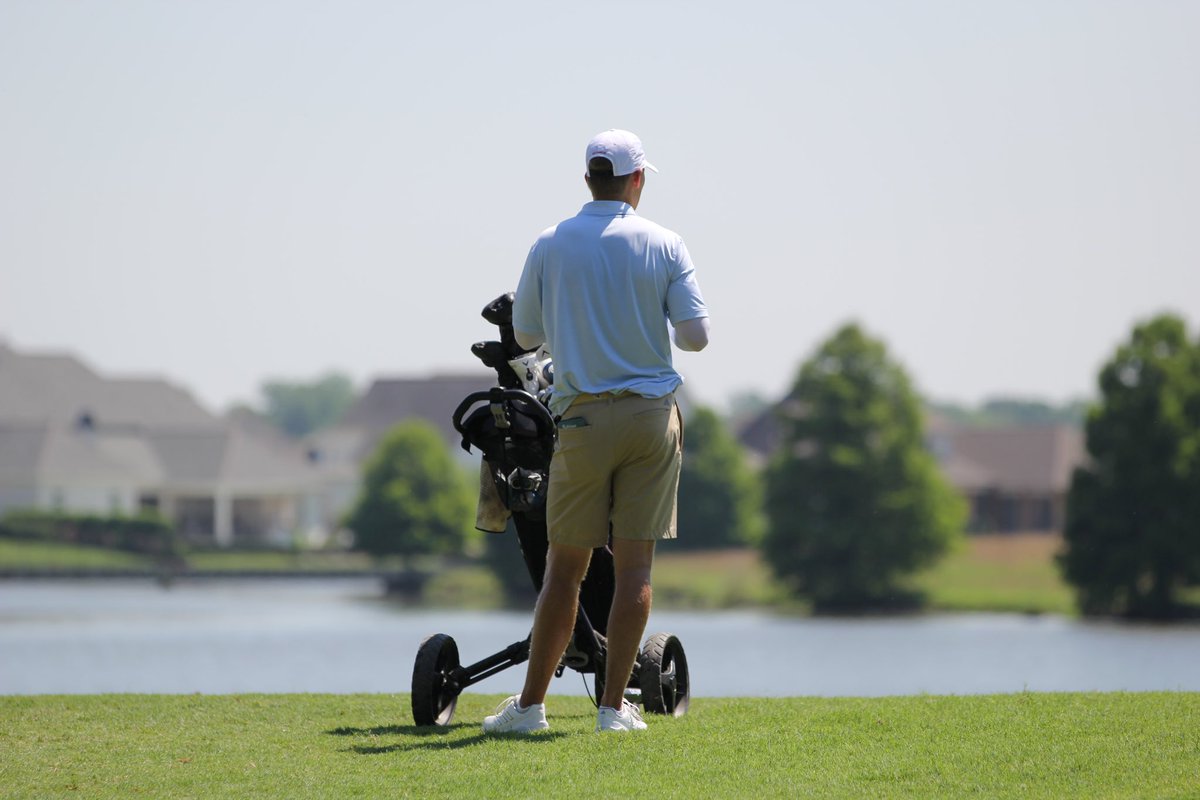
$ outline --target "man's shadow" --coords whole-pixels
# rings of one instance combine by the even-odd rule
[[[427,749],[458,749],[475,745],[484,740],[519,740],[534,743],[554,741],[569,734],[552,730],[529,734],[512,733],[498,734],[485,734],[480,731],[475,735],[464,738],[446,738],[466,728],[472,728],[479,731],[478,724],[462,722],[444,726],[389,725],[363,728],[345,726],[325,731],[328,736],[395,736],[404,737],[403,741],[380,746],[353,745],[346,750],[363,755],[377,755],[386,753]]]

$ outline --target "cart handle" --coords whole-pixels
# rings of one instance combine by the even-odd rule
[[[530,414],[535,418],[539,429],[552,432],[556,424],[548,409],[530,393],[522,389],[510,389],[495,387],[489,390],[471,393],[462,401],[453,413],[452,421],[455,430],[460,434],[466,435],[462,425],[462,419],[467,410],[480,401],[486,400],[491,403],[499,403],[510,400],[523,401],[522,411]]]

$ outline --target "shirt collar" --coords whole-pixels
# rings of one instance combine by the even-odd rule
[[[579,215],[616,217],[621,216],[636,216],[636,210],[629,204],[623,201],[609,200],[594,200],[584,204]]]

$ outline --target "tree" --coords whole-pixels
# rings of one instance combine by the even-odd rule
[[[447,554],[461,552],[473,525],[474,501],[463,474],[437,430],[425,421],[411,420],[399,424],[386,435],[366,465],[362,489],[345,523],[354,532],[354,548],[376,556],[397,554],[407,557],[425,554]]]
[[[672,546],[684,549],[718,548],[757,543],[761,536],[761,487],[747,466],[741,448],[714,411],[699,407],[690,414],[685,425],[684,454],[678,494],[678,521],[679,539]]]
[[[265,403],[264,415],[281,430],[291,437],[299,438],[337,421],[355,399],[355,391],[352,381],[345,375],[334,372],[326,375],[312,382],[297,382],[271,381],[264,384],[261,390]]]
[[[891,361],[882,342],[869,338],[856,324],[842,326],[802,367],[791,392],[781,409],[782,446],[767,469],[766,506],[769,524],[763,550],[777,576],[797,594],[810,599],[818,611],[859,609],[895,603],[906,595],[901,580],[912,572],[936,561],[962,533],[966,502],[945,481],[924,445],[921,406],[903,369]]]
[[[1083,613],[1165,618],[1180,612],[1179,592],[1200,580],[1200,343],[1190,345],[1183,320],[1167,314],[1135,327],[1129,341],[1121,346],[1099,374],[1100,401],[1088,414],[1085,439],[1091,462],[1075,470],[1069,491],[1065,532],[1066,549],[1059,562],[1065,578],[1075,587]]]

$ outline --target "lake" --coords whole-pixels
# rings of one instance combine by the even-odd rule
[[[439,632],[454,636],[464,662],[475,661],[527,636],[532,612],[480,612],[402,608],[384,600],[379,582],[370,579],[269,580],[185,580],[165,589],[152,581],[12,581],[0,583],[0,694],[89,693],[408,692],[416,649],[424,636]],[[688,656],[694,696],[857,696],[1004,693],[1028,691],[1200,690],[1200,626],[1081,621],[1053,616],[970,614],[851,618],[797,618],[756,611],[706,613],[655,611],[646,632],[667,631],[680,637]],[[525,668],[520,665],[471,687],[474,693],[509,693],[519,690]],[[551,693],[584,695],[592,681],[570,670],[552,683]]]

